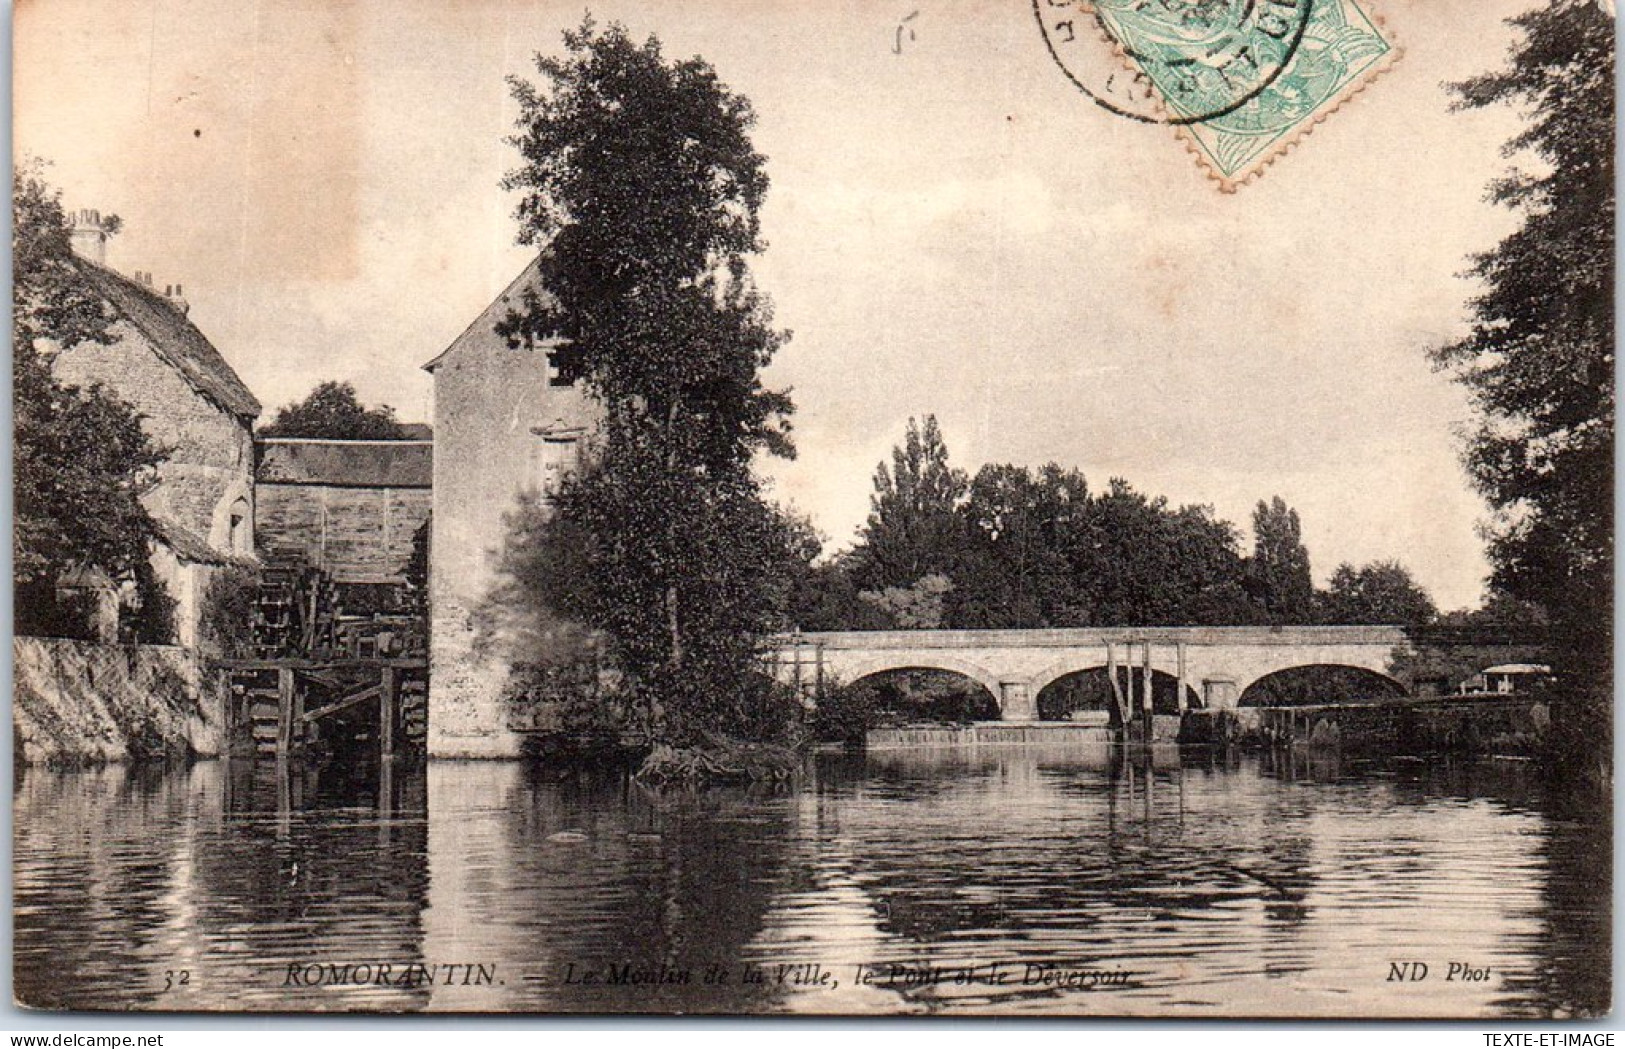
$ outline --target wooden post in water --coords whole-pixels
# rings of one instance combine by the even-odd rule
[[[1134,699],[1134,641],[1123,641],[1123,727],[1133,726],[1137,728],[1137,719],[1139,719],[1139,700]]]
[[[1110,693],[1114,711],[1118,717],[1120,728],[1125,734],[1127,730],[1127,709],[1119,689],[1119,685],[1115,652],[1115,647],[1112,642],[1107,642],[1106,649],[1107,664]]]
[[[1122,674],[1122,694],[1123,708],[1122,715],[1126,732],[1137,725],[1138,713],[1138,704],[1134,679],[1134,642],[1125,641],[1119,667]]]
[[[1126,713],[1126,722],[1136,722],[1140,716],[1135,684],[1134,667],[1134,642],[1125,642],[1124,664],[1125,696],[1128,709]]]
[[[1186,645],[1185,641],[1178,641],[1176,645],[1177,675],[1177,702],[1176,709],[1182,713],[1190,708],[1188,700],[1187,660]]]
[[[308,737],[308,729],[304,721],[306,693],[298,687],[297,671],[293,671],[293,701],[290,734],[290,754],[303,751]]]
[[[287,840],[291,835],[291,812],[294,807],[290,764],[279,753],[279,758],[275,765],[278,813],[277,836],[279,840]]]
[[[381,761],[379,766],[378,787],[379,834],[379,845],[387,849],[391,844],[392,834],[391,823],[394,810],[394,763],[390,761]]]
[[[295,671],[290,667],[281,667],[277,669],[278,677],[278,713],[276,743],[276,755],[279,760],[286,760],[290,753],[293,735],[296,690]]]
[[[390,760],[395,756],[397,729],[399,722],[397,676],[395,668],[386,664],[381,669],[381,676],[379,702],[379,747],[381,760]]]
[[[1143,667],[1141,697],[1141,710],[1144,721],[1143,728],[1145,743],[1150,744],[1153,738],[1153,717],[1154,713],[1152,655],[1151,644],[1148,640],[1143,643]]]
[[[1133,668],[1134,662],[1134,642],[1125,642],[1123,674],[1124,674],[1124,688],[1126,708],[1125,713],[1125,724],[1133,723],[1138,717],[1138,704],[1136,696]]]

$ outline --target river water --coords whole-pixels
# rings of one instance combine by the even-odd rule
[[[106,1009],[568,1011],[1537,1017],[1597,1014],[1610,1004],[1610,845],[1607,826],[1547,788],[1526,763],[1395,760],[1359,763],[1303,755],[1220,756],[1172,749],[1130,761],[1119,750],[985,748],[815,756],[792,788],[655,794],[617,775],[554,775],[517,763],[440,763],[389,770],[278,770],[270,763],[206,762],[182,769],[24,770],[15,786],[15,996],[34,1007]]]

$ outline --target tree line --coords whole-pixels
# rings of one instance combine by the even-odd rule
[[[971,475],[953,466],[937,420],[909,421],[904,440],[876,470],[870,513],[855,545],[824,564],[807,565],[794,617],[801,629],[992,629],[1103,626],[1302,624],[1428,624],[1439,615],[1434,601],[1397,560],[1338,565],[1325,588],[1316,588],[1299,515],[1278,496],[1258,503],[1252,517],[1253,546],[1245,552],[1240,530],[1203,505],[1172,506],[1166,498],[1146,495],[1118,477],[1096,492],[1080,471],[1051,463],[1036,470],[1009,464],[987,464]]]

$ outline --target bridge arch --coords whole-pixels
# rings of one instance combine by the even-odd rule
[[[1050,664],[1031,678],[1030,687],[1035,697],[1048,687],[1067,676],[1095,671],[1104,671],[1108,669],[1107,664],[1101,661],[1098,655],[1081,658],[1075,657]],[[1175,681],[1175,676],[1162,667],[1153,665],[1153,681],[1160,682],[1165,678]],[[1138,675],[1142,664],[1135,662],[1132,667]],[[1191,692],[1200,698],[1199,691],[1191,687]],[[1119,673],[1126,664],[1119,662]]]
[[[1065,669],[1050,669],[1034,678],[1031,686],[1035,709],[1040,720],[1056,720],[1053,710],[1059,699],[1055,695],[1056,686],[1065,685],[1071,679],[1095,694],[1096,704],[1091,709],[1113,710],[1110,688],[1109,668],[1106,664],[1080,665],[1074,663],[1065,665]],[[1200,692],[1187,681],[1184,697],[1179,697],[1179,684],[1177,676],[1162,669],[1152,667],[1152,688],[1154,712],[1160,714],[1176,713],[1183,709],[1200,709],[1203,705]],[[1133,687],[1137,690],[1143,674],[1143,666],[1132,666]]]
[[[1410,694],[1407,686],[1389,673],[1353,663],[1321,662],[1282,667],[1255,677],[1242,688],[1237,700],[1237,706],[1287,706],[1369,701],[1371,695],[1384,693],[1392,699]]]
[[[987,691],[1002,711],[1003,705],[999,678],[977,664],[942,653],[925,651],[921,652],[898,652],[879,658],[866,659],[850,666],[831,666],[841,686],[851,686],[866,678],[893,671],[944,671],[957,674],[967,678]]]
[[[961,672],[926,665],[876,671],[856,680],[847,693],[862,705],[871,726],[899,724],[961,724],[1004,720],[1009,715],[1001,705],[999,696],[977,680]]]

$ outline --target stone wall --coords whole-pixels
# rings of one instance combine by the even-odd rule
[[[141,415],[143,428],[161,448],[168,449],[168,459],[158,468],[159,483],[143,498],[153,515],[171,521],[221,550],[232,550],[229,509],[237,499],[245,500],[252,521],[253,491],[253,447],[249,425],[199,393],[174,368],[160,359],[143,333],[126,320],[114,325],[116,340],[110,346],[86,342],[58,355],[53,370],[60,382],[87,387],[99,383]]]
[[[1115,734],[1108,726],[1059,723],[1017,725],[990,722],[963,726],[913,726],[871,729],[865,735],[864,750],[884,750],[914,747],[958,747],[1000,744],[1070,744],[1111,745],[1115,740]]]
[[[13,639],[13,711],[15,755],[18,762],[72,764],[188,756],[214,756],[221,753],[224,736],[224,684],[197,657],[182,648],[165,646],[122,646],[58,639],[19,637]]]

